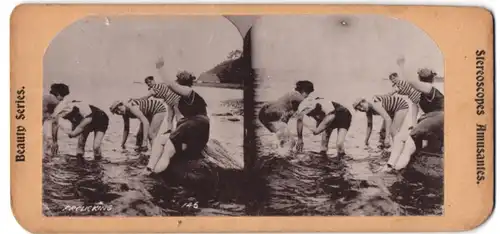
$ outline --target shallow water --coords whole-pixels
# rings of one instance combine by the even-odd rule
[[[344,143],[347,156],[339,160],[335,147],[336,131],[332,133],[329,144],[328,157],[319,156],[321,136],[315,136],[304,126],[304,153],[289,152],[281,153],[277,150],[277,139],[256,120],[257,148],[259,152],[256,166],[259,182],[256,186],[259,193],[251,207],[253,215],[302,215],[306,216],[317,215],[382,216],[417,215],[443,215],[443,178],[430,178],[408,167],[404,173],[398,175],[388,174],[379,174],[375,171],[388,160],[389,152],[378,148],[378,132],[382,123],[380,118],[375,117],[373,130],[370,140],[370,147],[365,147],[363,142],[366,132],[366,118],[364,114],[352,110],[350,103],[358,97],[366,95],[389,92],[390,88],[389,81],[367,79],[346,84],[337,82],[328,92],[324,92],[325,86],[311,74],[303,71],[284,72],[261,71],[259,80],[261,88],[257,90],[257,112],[264,102],[273,100],[281,94],[293,90],[294,84],[297,80],[309,78],[319,87],[314,94],[339,102],[349,109],[353,115],[352,123]],[[289,121],[289,130],[296,135],[295,119]],[[305,124],[314,125],[313,119],[305,118]],[[276,87],[287,87],[281,89]]]
[[[189,184],[183,184],[156,178],[142,177],[138,175],[145,167],[149,153],[138,153],[133,150],[135,139],[135,134],[138,128],[138,121],[131,121],[131,133],[127,142],[127,150],[121,150],[120,145],[123,125],[121,117],[110,115],[110,126],[102,143],[103,159],[99,161],[93,160],[92,147],[93,137],[91,133],[86,146],[85,162],[78,161],[74,156],[76,145],[76,139],[70,139],[63,133],[59,132],[59,155],[51,157],[45,156],[43,160],[43,213],[48,216],[75,216],[98,215],[143,216],[207,215],[241,215],[244,211],[245,205],[242,200],[241,189],[241,170],[218,170],[216,182],[204,187],[198,188]],[[194,88],[208,103],[211,122],[211,138],[218,140],[229,153],[234,156],[234,160],[243,163],[243,157],[242,90],[217,90],[218,95],[213,95],[213,89],[204,87]],[[80,211],[75,211],[75,207],[81,207]],[[106,111],[105,106],[98,106]]]

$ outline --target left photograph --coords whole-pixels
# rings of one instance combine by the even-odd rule
[[[44,56],[43,73],[43,212],[45,216],[185,216],[242,215],[245,211],[243,196],[243,144],[244,140],[243,111],[243,84],[245,79],[251,76],[251,58],[244,53],[245,26],[238,27],[226,16],[177,16],[173,17],[143,16],[96,16],[82,19],[66,27],[53,39]],[[240,25],[252,24],[243,18],[238,20]]]

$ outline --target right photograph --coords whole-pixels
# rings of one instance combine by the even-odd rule
[[[261,16],[252,26],[252,64],[255,74],[254,94],[255,98],[254,125],[256,154],[249,155],[255,177],[255,197],[250,208],[255,215],[274,216],[443,216],[444,96],[444,61],[440,50],[434,41],[416,25],[406,21],[379,15],[327,15],[305,16],[293,15],[277,16]]]

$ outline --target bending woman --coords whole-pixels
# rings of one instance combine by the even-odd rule
[[[417,124],[413,127],[408,135],[399,134],[394,141],[394,145],[388,163],[382,169],[383,172],[388,172],[405,168],[409,163],[411,155],[422,148],[422,143],[423,139],[433,135],[437,136],[441,141],[444,137],[444,95],[432,85],[432,83],[436,75],[432,70],[426,69],[420,69],[418,72],[418,79],[412,77],[409,81],[410,85],[418,91],[422,92],[419,103],[420,109],[424,112],[423,116],[419,119]]]
[[[334,129],[338,130],[336,144],[338,157],[341,157],[345,155],[344,144],[345,138],[350,127],[352,118],[350,111],[339,103],[327,101],[322,98],[310,98],[305,100],[301,103],[297,112],[300,120],[304,114],[315,119],[317,123],[316,128],[311,129],[314,135],[323,134],[320,154],[326,156],[330,137]],[[302,142],[302,136],[300,136],[299,141]]]
[[[389,147],[390,143],[390,135],[393,139],[400,130],[403,123],[407,115],[409,107],[407,102],[403,97],[392,95],[385,95],[383,96],[375,96],[371,102],[363,98],[356,101],[353,105],[354,109],[362,112],[366,112],[367,120],[367,131],[365,139],[365,145],[369,146],[369,140],[373,126],[373,115],[379,115],[384,119],[380,133],[380,142],[384,144],[385,147]]]
[[[156,63],[156,67],[165,80],[169,88],[181,97],[179,101],[178,108],[183,117],[178,123],[174,131],[168,131],[160,135],[154,143],[151,156],[146,168],[146,174],[155,173],[160,173],[166,170],[173,159],[177,159],[183,161],[196,160],[202,158],[201,152],[205,147],[209,139],[209,134],[210,126],[209,119],[207,115],[207,105],[204,99],[197,93],[191,87],[196,77],[187,72],[181,72],[177,74],[177,81],[168,80],[163,67],[164,63],[162,58]]]
[[[129,134],[130,118],[139,119],[141,123],[137,138],[142,135],[141,139],[149,139],[152,144],[157,135],[166,113],[166,109],[162,101],[150,99],[140,99],[136,100],[132,100],[128,102],[116,101],[110,108],[111,113],[122,115],[124,122],[124,129],[121,147],[125,150],[125,144]],[[148,147],[146,141],[142,141],[137,151],[147,151]]]
[[[177,122],[182,116],[180,114],[177,106],[180,98],[181,97],[170,89],[166,84],[162,83],[156,83],[153,76],[147,76],[144,81],[148,87],[148,94],[140,99],[147,99],[151,97],[160,99],[164,101],[167,109],[167,114],[163,123],[166,124],[166,130],[170,130],[173,129],[173,123],[174,117]]]
[[[290,140],[291,134],[289,133],[287,124],[289,120],[297,111],[300,103],[314,91],[313,83],[309,81],[298,81],[296,84],[295,90],[286,94],[275,101],[266,104],[260,109],[258,117],[260,122],[271,132],[275,134],[279,141],[280,147],[283,147],[285,143]],[[297,146],[298,149],[301,149],[303,145],[302,138],[302,134],[303,126],[302,119],[298,118],[297,121],[297,131],[299,139]]]
[[[412,126],[416,124],[419,110],[418,104],[420,99],[421,93],[421,92],[416,90],[406,81],[399,79],[398,74],[396,73],[392,73],[389,77],[389,78],[392,83],[395,90],[391,93],[391,95],[396,94],[407,96],[411,102],[411,106],[412,114],[411,113],[412,121]]]
[[[94,106],[80,102],[72,102],[62,103],[61,109],[55,111],[55,118],[61,117],[71,122],[72,124],[72,131],[67,135],[71,138],[79,136],[76,155],[79,159],[83,159],[83,154],[84,156],[86,142],[89,135],[92,131],[94,134],[94,140],[93,144],[94,156],[95,159],[102,159],[101,148],[101,143],[109,124],[109,119],[106,113]]]

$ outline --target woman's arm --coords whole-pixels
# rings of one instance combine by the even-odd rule
[[[182,86],[173,80],[169,79],[169,78],[165,71],[163,58],[160,58],[156,63],[156,67],[158,70],[160,77],[164,80],[166,85],[174,92],[179,95],[186,98],[189,98],[192,93],[192,88],[187,86]]]
[[[373,127],[373,115],[370,113],[366,113],[367,119],[367,127],[365,141],[365,145],[369,145],[369,139],[371,135]]]
[[[392,91],[388,94],[393,95],[395,95],[393,94],[399,93],[400,89],[399,88],[396,84],[393,84],[392,89]]]
[[[404,57],[397,59],[397,64],[400,70],[400,74],[403,76],[407,76],[406,79],[409,84],[415,89],[425,94],[430,94],[430,91],[431,93],[433,87],[430,83],[426,83],[419,80],[418,75],[413,75],[415,74],[408,75],[404,73],[405,69],[404,68],[405,62],[405,58]]]
[[[429,83],[423,82],[417,79],[412,79],[414,80],[408,80],[408,83],[415,89],[423,93],[424,94],[431,94],[433,86]]]
[[[130,122],[129,117],[123,116],[124,124],[123,136],[121,146],[124,150],[125,148],[125,144],[127,140],[129,134]]]
[[[167,112],[166,121],[168,122],[166,123],[167,129],[164,131],[166,132],[173,129],[173,123],[175,112],[174,114],[175,110],[174,106],[169,105],[165,103],[164,105],[166,106]]]
[[[385,127],[386,133],[385,131],[386,138],[385,138],[387,142],[389,140],[390,132],[391,122],[392,122],[391,118],[387,112],[378,101],[372,104],[372,106],[373,110],[381,116],[385,122]]]
[[[335,118],[335,114],[328,114],[321,122],[316,129],[313,129],[312,131],[314,135],[317,135],[321,133],[332,123]]]
[[[129,108],[130,112],[140,120],[142,124],[143,128],[143,146],[146,145],[147,139],[148,139],[149,127],[149,122],[148,120],[140,110],[135,106],[129,106]]]
[[[304,128],[303,121],[303,114],[299,114],[296,118],[297,118],[297,132],[298,140],[296,148],[298,151],[302,151],[303,147],[303,126]]]
[[[52,119],[52,139],[55,144],[57,144],[58,138],[58,119]]]
[[[296,120],[297,118],[297,135],[299,140],[302,140],[303,138],[303,120],[304,116],[302,114],[298,114],[300,115],[297,115]]]
[[[82,121],[73,131],[68,134],[69,137],[72,138],[77,136],[83,132],[86,126],[90,124],[92,121],[92,117],[87,117],[82,120]]]

